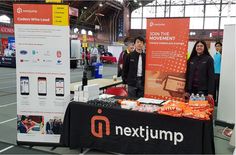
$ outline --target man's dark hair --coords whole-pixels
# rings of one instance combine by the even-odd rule
[[[135,38],[134,41],[134,45],[136,42],[136,40],[139,40],[143,42],[144,43],[145,43],[145,39],[143,37],[139,36]]]
[[[215,43],[215,46],[219,44],[221,47],[222,45],[222,43],[218,41],[218,42]]]
[[[126,37],[124,40],[124,45],[128,46],[129,44],[133,43],[133,39],[129,37]]]

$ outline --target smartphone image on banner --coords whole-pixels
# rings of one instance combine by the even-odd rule
[[[46,77],[38,77],[38,95],[42,96],[46,96],[47,94],[47,81]]]
[[[29,77],[25,76],[21,76],[20,79],[20,89],[21,95],[29,95]]]
[[[56,78],[55,81],[55,92],[56,96],[64,96],[64,78]]]

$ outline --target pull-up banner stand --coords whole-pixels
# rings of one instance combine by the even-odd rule
[[[146,49],[146,62],[145,93],[145,97],[161,99],[166,99],[182,100],[183,92],[185,85],[185,78],[187,59],[187,55],[189,35],[189,18],[155,18],[153,19],[147,19],[147,23],[146,38],[147,42]]]
[[[220,86],[218,103],[217,114],[217,118],[215,124],[218,125],[225,126],[233,128],[235,123],[235,107],[236,103],[235,96],[235,88],[236,66],[235,68],[236,46],[235,44],[236,40],[236,24],[228,24],[224,26],[223,46],[222,53],[221,69],[220,80]]]
[[[24,144],[28,143],[32,146],[34,143],[59,144],[60,134],[62,130],[62,126],[64,114],[70,99],[70,60],[69,56],[70,52],[69,41],[69,24],[68,5],[37,4],[14,4],[13,8],[14,12],[14,23],[16,47],[16,63],[17,85],[17,144]]]

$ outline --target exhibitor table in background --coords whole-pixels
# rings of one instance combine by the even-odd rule
[[[116,63],[117,62],[116,57],[110,56],[101,56],[100,59],[101,62],[112,63]]]
[[[214,154],[215,152],[213,137],[213,125],[212,121],[203,121],[185,118],[178,118],[155,114],[153,113],[146,113],[121,109],[118,107],[114,108],[108,107],[100,107],[92,105],[88,105],[87,103],[71,102],[68,107],[65,114],[63,132],[61,136],[61,144],[64,146],[68,146],[71,148],[90,148],[114,152],[123,153],[178,153],[191,154],[189,153],[200,154],[205,153],[210,154]]]

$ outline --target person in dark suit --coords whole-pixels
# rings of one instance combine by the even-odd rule
[[[189,98],[192,93],[196,95],[197,94],[203,94],[206,96],[210,97],[211,99],[213,98],[214,90],[214,81],[215,83],[214,74],[214,61],[212,57],[210,55],[205,41],[201,40],[196,42],[194,46],[190,57],[187,63],[186,81],[185,92],[185,98]]]
[[[128,96],[132,98],[136,98],[143,97],[144,95],[144,89],[145,71],[146,55],[143,50],[145,41],[141,36],[134,38],[134,45],[135,49],[134,52],[131,53],[127,55],[124,61],[123,79],[124,83],[128,85]]]
[[[127,48],[126,50],[122,51],[119,57],[118,64],[118,70],[117,75],[118,77],[122,76],[123,69],[124,63],[124,61],[126,57],[129,53],[133,52],[134,48],[133,40],[132,40],[129,38],[125,38],[124,43]]]

